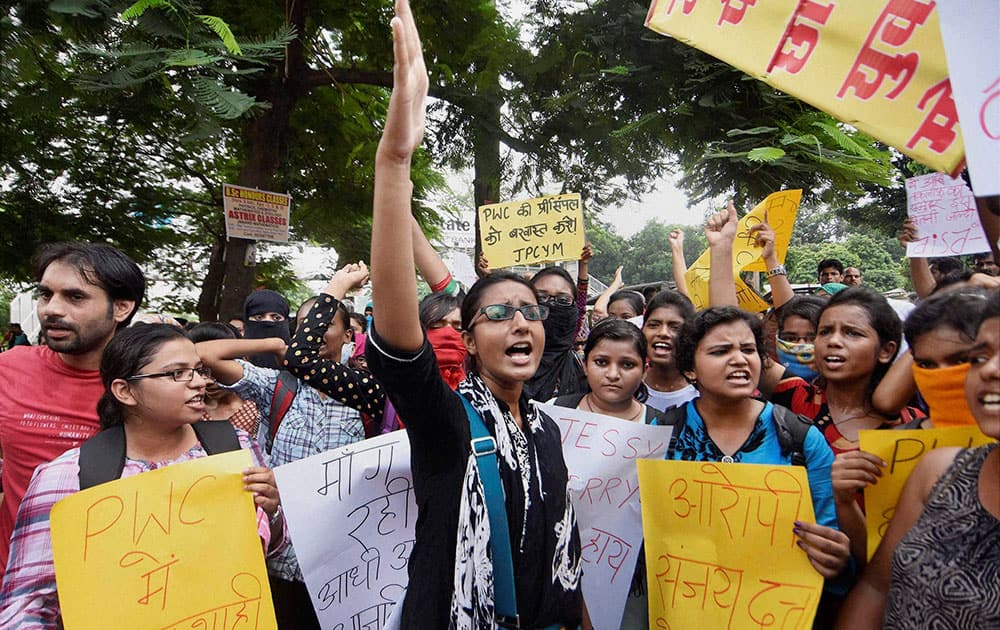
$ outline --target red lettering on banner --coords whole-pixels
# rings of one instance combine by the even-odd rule
[[[723,8],[718,21],[716,25],[722,25],[724,21],[733,24],[739,24],[743,19],[747,11],[756,4],[756,0],[722,0]]]
[[[991,106],[1000,96],[1000,76],[997,80],[982,92],[987,95],[980,109],[979,116],[979,120],[982,131],[986,136],[992,140],[1000,140],[1000,127],[995,128],[991,128],[989,121],[995,125],[1000,119],[1000,114],[995,113],[991,117],[988,113]]]
[[[777,67],[791,74],[795,74],[802,70],[818,43],[819,37],[819,31],[817,27],[825,25],[833,11],[835,3],[823,4],[821,0],[805,0],[797,8],[787,28],[785,34],[774,53],[770,64],[767,69],[768,74]]]
[[[912,150],[921,139],[927,140],[931,150],[940,154],[944,153],[956,139],[957,135],[954,127],[958,122],[957,110],[952,95],[952,91],[949,79],[944,79],[927,90],[919,102],[918,107],[921,111],[925,110],[933,99],[937,97],[920,126],[905,146]]]
[[[915,52],[894,55],[877,50],[872,46],[875,41],[892,48],[897,48],[906,43],[916,29],[926,21],[934,9],[934,2],[924,3],[917,0],[890,0],[869,33],[843,84],[837,94],[837,98],[843,98],[849,88],[853,88],[856,97],[865,100],[871,98],[879,89],[887,76],[895,81],[896,85],[885,97],[894,100],[906,87],[915,73],[919,62],[919,54]]]
[[[683,0],[682,14],[688,15],[694,10],[697,0]],[[670,15],[673,11],[674,7],[678,0],[671,0],[670,4],[665,11],[665,15]]]

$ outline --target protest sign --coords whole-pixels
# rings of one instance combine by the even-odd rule
[[[980,197],[1000,194],[1000,119],[1000,55],[983,51],[996,51],[1000,43],[1000,3],[994,2],[977,3],[974,10],[969,10],[971,6],[956,2],[943,2],[936,5],[940,15],[940,26],[954,98],[961,123],[967,163],[974,192]]]
[[[866,515],[867,543],[868,559],[872,557],[887,529],[906,481],[924,454],[937,447],[952,446],[970,447],[991,443],[991,439],[986,436],[975,426],[941,429],[893,430],[863,430],[858,432],[861,450],[877,456],[887,463],[877,484],[868,486],[864,491]]]
[[[907,244],[907,256],[924,258],[944,256],[952,256],[989,250],[989,245],[981,225],[974,196],[962,178],[953,178],[940,172],[906,179],[907,211],[917,230],[917,240]]]
[[[784,263],[803,191],[797,189],[775,192],[768,196],[739,221],[733,249],[733,265],[738,303],[741,308],[750,312],[762,312],[770,306],[737,275],[742,271],[769,271],[761,257],[762,247],[755,246],[756,234],[750,231],[752,227],[766,221],[775,232],[775,251],[780,263]],[[710,250],[706,249],[688,269],[685,278],[689,295],[696,309],[700,310],[709,307]]]
[[[59,501],[51,511],[51,532],[59,599],[64,625],[75,630],[115,628],[161,628],[165,630],[200,627],[225,629],[240,628],[268,630],[276,627],[261,541],[258,535],[252,494],[243,489],[242,471],[251,465],[250,452],[242,450],[180,463],[90,488]]]
[[[290,195],[265,191],[228,184],[224,184],[223,199],[227,238],[241,238],[253,240],[265,240],[279,242],[287,242],[289,237]]]
[[[878,0],[871,2],[834,2],[830,0],[776,0],[765,2],[743,1],[652,0],[645,26],[706,52],[850,124],[937,170],[954,173],[961,167],[964,151],[940,33],[938,15],[933,0]]]
[[[638,467],[643,514],[651,628],[717,628],[744,629],[768,627],[805,630],[811,628],[824,580],[813,568],[804,552],[796,546],[797,537],[793,533],[794,521],[815,522],[805,467],[704,462],[639,460]]]
[[[553,405],[539,404],[538,408],[556,421],[561,431],[564,457],[569,474],[569,491],[576,511],[581,542],[582,586],[585,601],[594,629],[605,630],[619,628],[643,538],[642,521],[636,460],[640,458],[663,459],[673,431],[671,427],[649,425]]]
[[[480,206],[478,210],[480,222],[480,236],[483,254],[492,269],[521,265],[579,259],[585,243],[581,196],[577,194],[566,194]]]
[[[406,589],[408,559],[414,543],[417,511],[412,490],[409,443],[405,432],[399,431],[349,445],[281,466],[274,470],[294,547],[316,613],[323,628],[382,628]]]

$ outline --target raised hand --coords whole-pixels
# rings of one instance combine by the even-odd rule
[[[737,230],[738,219],[735,207],[730,199],[726,210],[715,213],[708,218],[705,228],[705,235],[710,247],[716,247],[721,245],[730,244],[734,242]]]
[[[765,209],[764,221],[751,227],[748,233],[755,236],[755,246],[763,248],[761,256],[765,261],[776,256],[775,248],[776,234],[769,224],[767,211]]]
[[[898,236],[898,240],[904,248],[909,243],[918,241],[918,234],[916,226],[908,216],[904,221],[900,234]]]
[[[681,229],[672,229],[668,237],[668,240],[670,244],[671,248],[683,250],[684,238],[684,231]]]
[[[420,38],[407,0],[396,0],[396,15],[392,20],[394,62],[393,75],[393,87],[383,134],[378,147],[377,158],[408,164],[414,152],[421,142],[425,127],[428,78],[422,54]]]
[[[589,263],[592,259],[594,255],[594,251],[592,246],[588,241],[585,245],[581,253],[579,260],[579,262],[584,263]]]
[[[610,286],[616,290],[621,289],[624,285],[622,274],[623,270],[623,266],[619,266],[616,270],[613,280]]]

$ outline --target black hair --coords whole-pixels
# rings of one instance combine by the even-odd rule
[[[350,312],[348,313],[350,321],[351,319],[358,323],[361,327],[363,333],[367,333],[368,325],[367,318],[362,313],[354,312]]]
[[[613,341],[630,341],[644,362],[647,356],[647,342],[645,336],[639,328],[630,322],[613,318],[608,318],[600,322],[591,329],[584,348],[584,359],[588,357],[592,349],[601,341],[605,339]]]
[[[837,259],[829,258],[820,261],[817,265],[817,277],[823,271],[821,270],[831,267],[835,268],[839,273],[843,274],[844,268],[843,264]]]
[[[490,287],[503,282],[514,282],[527,288],[535,295],[534,287],[529,281],[514,273],[503,271],[495,271],[477,280],[469,290],[461,306],[462,330],[469,331],[473,320],[478,315],[481,305],[481,297],[483,292]]]
[[[971,255],[973,261],[977,262],[981,260],[988,260],[993,261],[993,255],[991,251],[975,253]]]
[[[718,326],[734,322],[743,322],[748,326],[753,334],[758,353],[763,363],[766,351],[763,342],[763,328],[760,319],[754,315],[735,306],[724,306],[720,307],[711,307],[700,312],[693,318],[686,322],[681,332],[675,340],[678,370],[683,374],[695,370],[695,356],[698,344],[709,332]]]
[[[896,349],[889,361],[885,364],[877,363],[869,388],[869,392],[873,391],[890,367],[899,350],[902,337],[902,324],[899,318],[886,299],[882,294],[867,287],[852,287],[839,292],[828,300],[820,314],[820,318],[830,308],[842,305],[853,305],[862,308],[868,315],[868,322],[878,335],[880,346],[891,341],[895,343]]]
[[[105,390],[97,405],[97,412],[102,430],[114,426],[123,424],[126,416],[125,407],[114,395],[111,390],[112,383],[118,379],[126,379],[138,373],[145,367],[164,344],[175,339],[188,339],[186,333],[179,327],[167,324],[148,324],[128,328],[115,335],[104,349],[100,365],[100,376]]]
[[[108,245],[77,242],[61,242],[44,245],[34,256],[34,264],[36,271],[36,281],[40,283],[48,266],[54,262],[60,262],[74,267],[87,282],[104,290],[111,301],[126,300],[135,302],[132,310],[125,319],[117,324],[117,331],[126,328],[141,305],[145,294],[145,281],[143,273],[135,262],[121,251]]]
[[[556,275],[558,276],[567,282],[570,288],[570,294],[575,293],[575,289],[576,285],[573,280],[571,275],[563,268],[558,266],[554,266],[550,267],[547,267],[537,272],[530,280],[531,285],[534,286],[537,281],[548,275]]]
[[[644,316],[644,323],[656,309],[667,307],[674,307],[686,322],[693,319],[695,315],[695,309],[690,299],[678,292],[667,290],[663,290],[656,294],[649,302],[646,306]]]
[[[422,299],[419,305],[419,318],[422,326],[427,329],[433,324],[443,319],[452,311],[461,306],[461,301],[458,297],[448,293],[442,292],[433,292]]]
[[[940,257],[936,258],[931,258],[928,262],[930,267],[934,267],[940,276],[946,276],[952,272],[964,270],[964,266],[960,259],[953,257]]]
[[[623,300],[628,302],[634,312],[638,315],[643,314],[645,306],[645,299],[642,294],[631,290],[622,290],[613,293],[610,297],[608,304],[609,308],[612,303]]]
[[[239,331],[232,325],[227,322],[204,322],[197,324],[188,331],[188,336],[194,344],[206,341],[228,339],[240,339]]]
[[[955,285],[963,284],[969,281],[975,273],[974,270],[964,269],[949,271],[940,277],[931,293],[933,294],[937,293]]]
[[[903,325],[904,335],[908,344],[912,347],[918,337],[938,328],[952,328],[970,341],[975,339],[979,322],[979,314],[985,306],[987,294],[985,290],[972,287],[968,287],[958,291],[936,293],[921,302],[907,317]]]
[[[809,296],[802,295],[795,296],[776,310],[776,315],[779,331],[783,329],[785,320],[791,316],[797,316],[809,321],[814,325],[818,324],[819,315],[823,308],[826,304],[826,300],[816,296]]]
[[[995,318],[1000,318],[1000,290],[994,289],[989,291],[983,307],[979,315],[979,320],[977,324],[977,336],[978,331],[987,320]]]

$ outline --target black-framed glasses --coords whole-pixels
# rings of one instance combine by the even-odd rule
[[[574,297],[563,295],[555,295],[541,294],[542,293],[536,295],[540,304],[545,305],[549,305],[556,304],[562,306],[571,306],[576,302]]]
[[[481,307],[479,312],[491,321],[503,321],[512,319],[518,311],[527,321],[544,321],[547,317],[550,309],[546,306],[541,304],[530,304],[517,307],[507,304],[494,304]]]
[[[124,380],[135,380],[147,378],[156,378],[169,377],[176,382],[188,382],[193,380],[195,373],[207,379],[211,377],[211,370],[206,366],[194,368],[182,368],[163,372],[135,375],[127,378]]]

